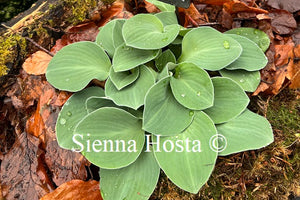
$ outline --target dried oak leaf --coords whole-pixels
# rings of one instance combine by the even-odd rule
[[[182,22],[183,20],[182,24],[184,24],[184,27],[189,27],[194,26],[196,27],[202,24],[204,24],[208,22],[209,21],[207,16],[206,13],[202,14],[199,13],[199,12],[193,3],[191,3],[189,8],[187,9],[186,9],[179,7],[178,10],[180,17],[184,18],[183,19]]]
[[[291,13],[287,11],[283,10],[272,10],[274,11],[270,11],[269,15],[271,18],[271,24],[273,28],[273,31],[279,34],[289,34],[293,33],[294,29],[298,28],[297,27],[297,25],[296,21]]]
[[[269,0],[267,1],[267,5],[268,5],[273,8],[286,10],[292,13],[296,12],[300,10],[300,1],[298,0]]]
[[[300,44],[296,48],[292,43],[288,43],[283,45],[274,45],[275,52],[273,64],[275,65],[275,69],[268,67],[262,71],[262,80],[264,80],[253,94],[256,95],[261,92],[269,93],[274,94],[278,94],[283,86],[286,86],[286,82],[288,83],[290,88],[297,89],[295,88],[300,88],[300,65],[299,61],[300,55]]]
[[[91,200],[102,200],[102,199],[99,188],[99,182],[93,180],[85,182],[81,180],[72,180],[63,184],[54,191],[46,195],[39,200]]]
[[[124,12],[124,1],[116,1],[109,7],[105,7],[103,11],[102,9],[101,16],[101,20],[99,24],[96,25],[101,26],[103,26],[104,25],[116,16],[120,14],[123,10]]]
[[[45,74],[49,63],[52,58],[50,55],[42,51],[38,51],[34,53],[31,56],[26,59],[22,66],[25,71],[29,74],[38,75]]]
[[[252,5],[247,5],[246,3],[236,0],[232,0],[234,1],[231,1],[224,3],[224,8],[228,13],[232,14],[242,12],[252,13],[261,14],[265,13],[266,14],[269,12],[265,10],[260,8],[253,7]]]
[[[69,98],[69,94],[58,93],[48,82],[44,81],[42,85],[43,85],[42,92],[40,95],[37,108],[34,114],[28,120],[26,124],[26,131],[33,134],[34,136],[39,137],[42,142],[42,147],[46,150],[45,157],[45,162],[52,175],[52,181],[58,186],[68,181],[75,179],[86,179],[87,173],[85,168],[89,163],[81,154],[60,148],[57,143],[56,138],[55,130],[55,126],[60,108],[57,104],[62,104]]]
[[[153,4],[148,2],[149,1],[144,0],[145,8],[147,11],[147,12],[152,13],[157,13],[161,11]]]
[[[18,138],[13,147],[4,157],[1,164],[0,176],[0,180],[2,189],[2,194],[5,199],[14,199],[35,200],[40,198],[49,192],[53,191],[53,187],[49,179],[41,159],[44,152],[39,148],[40,140],[26,133],[22,133]]]
[[[291,60],[288,66],[288,74],[287,78],[290,80],[291,84],[289,86],[290,88],[295,89],[300,88],[300,45],[297,45],[294,49],[294,59],[291,59]]]
[[[216,5],[224,5],[222,4],[227,3],[231,1],[232,0],[195,0],[192,2],[197,3],[205,4]]]
[[[42,81],[42,77],[40,76],[33,76],[29,75],[23,70],[21,70],[16,82],[7,93],[6,96],[10,97],[15,108],[18,109],[26,109],[34,105],[35,100],[39,99],[39,98],[42,93],[43,86]]]
[[[58,51],[65,46],[72,43],[82,41],[94,41],[99,31],[98,29],[99,27],[93,22],[87,22],[89,23],[82,24],[72,27],[66,31],[68,33],[64,35],[63,35],[61,39],[57,40],[55,46],[52,47],[51,52],[55,54]]]

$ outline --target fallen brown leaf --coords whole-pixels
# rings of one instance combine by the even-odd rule
[[[273,28],[273,31],[279,34],[289,34],[293,33],[294,29],[298,28],[297,27],[297,25],[296,21],[291,13],[287,11],[283,10],[274,10],[270,11],[269,15],[271,18],[271,24]]]
[[[268,5],[272,7],[277,9],[281,9],[286,10],[292,13],[296,12],[300,10],[300,1],[298,0],[269,0],[267,1],[267,5]]]
[[[72,180],[63,184],[54,191],[46,195],[39,200],[91,200],[102,200],[99,187],[99,182],[93,180],[85,182],[81,180]]]
[[[26,59],[22,66],[25,71],[29,74],[38,75],[45,74],[47,68],[49,63],[52,58],[52,56],[42,51],[38,51],[36,52]]]
[[[192,2],[197,3],[207,4],[216,5],[224,5],[222,4],[227,3],[231,1],[232,0],[195,0]]]
[[[291,81],[290,88],[295,89],[300,88],[300,45],[297,45],[294,49],[294,59],[291,60],[289,65],[288,68],[288,74],[287,78]]]
[[[98,26],[102,26],[104,25],[120,13],[124,10],[124,1],[122,0],[118,1],[116,1],[109,7],[105,7],[103,11],[102,9],[101,16],[101,20]]]
[[[199,13],[199,12],[193,3],[191,3],[189,8],[187,9],[185,9],[180,7],[179,6],[178,11],[181,18],[182,16],[183,20],[182,24],[184,24],[184,27],[190,27],[192,26],[197,27],[202,24],[209,22],[206,13],[202,14]]]
[[[144,0],[145,6],[145,10],[146,8],[147,12],[152,13],[157,13],[161,11],[153,4],[148,2],[149,1]]]
[[[235,13],[244,12],[260,14],[265,13],[265,14],[269,12],[263,9],[250,6],[243,2],[236,0],[232,0],[234,1],[231,1],[224,3],[224,7],[227,12],[232,14]]]
[[[24,132],[20,135],[12,148],[9,153],[5,155],[1,163],[0,179],[2,190],[3,197],[6,199],[15,199],[34,200],[40,198],[49,192],[53,191],[53,187],[49,179],[41,159],[45,151],[39,148],[40,140]]]
[[[51,52],[55,54],[58,51],[65,46],[72,43],[82,41],[95,41],[95,39],[99,31],[98,29],[99,27],[93,22],[87,22],[89,23],[82,24],[72,27],[66,31],[68,33],[64,35],[61,37],[62,38],[57,40],[55,45],[51,50]]]

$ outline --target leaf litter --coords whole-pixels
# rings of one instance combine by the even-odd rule
[[[0,157],[0,198],[37,199],[69,199],[75,197],[82,199],[89,197],[93,199],[101,199],[97,181],[86,181],[91,174],[86,170],[90,164],[81,154],[61,149],[56,142],[55,125],[58,113],[62,106],[71,94],[63,91],[57,91],[45,81],[44,73],[51,58],[43,52],[38,51],[30,56],[23,64],[23,69],[16,78],[16,82],[6,89],[7,93],[2,93],[0,111],[0,142],[1,146]],[[278,95],[286,86],[295,89],[300,87],[300,27],[298,23],[300,6],[297,0],[288,1],[284,0],[255,1],[250,0],[194,0],[189,9],[178,8],[180,23],[186,27],[195,27],[203,25],[211,25],[222,31],[240,27],[251,27],[258,28],[267,33],[271,40],[271,44],[266,53],[270,63],[260,72],[262,81],[258,89],[251,95],[266,94]],[[62,38],[58,40],[51,50],[54,54],[63,47],[72,43],[85,40],[94,41],[100,27],[115,18],[129,18],[139,12],[159,12],[158,8],[147,2],[124,3],[123,1],[117,1],[111,5],[99,8],[99,17],[82,24],[68,28]],[[259,169],[269,168],[274,161],[276,166],[284,164],[282,160],[273,161],[269,160],[264,160],[268,154],[264,153],[258,155],[252,151],[234,155],[228,158],[222,158],[217,166],[226,166],[229,171],[233,169],[239,170],[245,159],[251,158],[251,162]],[[260,191],[263,186],[259,180],[252,180],[247,170],[248,177],[243,175],[234,179],[239,181],[232,182],[223,177],[223,191],[241,191],[235,195],[243,196],[250,184],[253,193]],[[162,196],[157,190],[154,195],[162,199],[186,199],[198,199],[189,194],[176,195],[176,198],[169,192]],[[228,175],[218,174],[220,170],[216,170],[208,184],[215,186],[220,177]],[[159,187],[165,184],[164,188],[173,188],[163,177]],[[285,157],[280,153],[275,156],[281,159]],[[205,196],[200,190],[200,195]],[[281,168],[275,172],[281,172]],[[206,186],[202,191],[207,190]]]

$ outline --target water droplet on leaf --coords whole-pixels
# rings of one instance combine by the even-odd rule
[[[228,41],[224,41],[223,44],[223,45],[225,49],[229,49],[230,47],[230,45]]]
[[[182,97],[185,97],[185,94],[181,94]]]
[[[195,115],[194,114],[194,111],[190,111],[189,114],[191,116]]]
[[[242,83],[245,81],[242,79],[239,81]]]
[[[200,96],[201,93],[199,92],[201,91],[197,92],[197,96]]]
[[[71,79],[68,78],[64,80],[66,81],[67,82]]]
[[[161,40],[164,42],[168,40],[168,37],[164,38]]]
[[[66,119],[62,118],[60,120],[60,124],[63,125],[67,124],[66,123]]]
[[[69,110],[67,113],[67,114],[69,117],[73,115],[72,114]]]

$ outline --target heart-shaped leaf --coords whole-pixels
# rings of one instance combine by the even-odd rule
[[[155,64],[156,68],[160,71],[162,71],[165,66],[168,62],[176,63],[176,58],[175,56],[170,49],[165,50],[167,51],[162,52],[162,54],[158,56],[155,60]]]
[[[261,79],[259,71],[255,71],[251,72],[243,70],[230,70],[222,69],[220,72],[220,73],[223,77],[227,77],[230,78],[238,83],[245,91],[250,92],[254,92],[257,88],[259,84]]]
[[[226,139],[227,145],[225,149],[221,152],[219,152],[219,155],[224,156],[234,153],[255,149],[258,149],[266,146],[273,142],[274,138],[272,128],[270,124],[267,119],[250,111],[247,108],[243,113],[236,118],[226,123],[222,124],[216,126],[219,134],[223,135]],[[224,145],[223,143],[219,145]]]
[[[98,34],[96,38],[96,43],[102,47],[103,47],[110,57],[113,57],[115,50],[113,34],[113,31],[117,20],[113,20],[109,22],[104,26],[102,27]]]
[[[88,113],[85,106],[85,103],[88,98],[92,96],[104,97],[104,91],[102,88],[98,87],[90,87],[74,94],[69,98],[62,108],[58,116],[57,122],[56,125],[56,135],[58,143],[60,147],[71,150],[71,149],[75,147],[75,145],[72,141],[73,134],[75,127]]]
[[[175,13],[176,12],[161,12],[154,15],[159,18],[163,24],[165,26],[174,24],[178,24],[177,17]]]
[[[170,76],[170,73],[173,73],[171,72],[169,72],[168,65],[168,63],[158,75],[156,80],[158,81],[165,78]]]
[[[161,135],[166,136],[179,134],[182,131],[189,126],[192,121],[194,114],[194,112],[184,107],[177,102],[173,95],[169,84],[170,82],[170,77],[166,77],[155,84],[148,92],[145,98],[145,102],[143,120],[143,129],[146,131],[156,135]]]
[[[242,88],[236,82],[231,79],[223,77],[216,77],[212,79],[214,90],[214,102],[213,106],[203,111],[208,114],[215,124],[223,123],[235,118],[243,112],[246,108],[250,100]]]
[[[120,90],[125,87],[129,85],[135,81],[138,78],[139,74],[139,67],[137,67],[129,71],[117,72],[116,73],[112,67],[109,75],[110,79],[118,90]]]
[[[101,97],[94,96],[92,96],[87,99],[86,98],[85,104],[86,110],[88,114],[100,108],[105,107],[117,107],[113,102],[112,100],[106,97],[100,96]]]
[[[72,140],[77,146],[76,151],[80,151],[90,162],[102,168],[111,169],[115,169],[125,167],[134,162],[140,154],[143,148],[145,140],[144,132],[141,128],[141,120],[121,109],[110,107],[105,107],[94,111],[81,120],[75,129],[75,133]]]
[[[210,148],[210,140],[217,132],[213,122],[204,112],[197,111],[191,125],[183,132],[175,136],[169,137],[159,137],[159,152],[155,144],[153,147],[155,154],[155,156],[161,168],[172,182],[182,189],[192,193],[197,193],[202,186],[206,183],[214,167],[218,153],[214,151]],[[158,136],[153,136],[153,144],[158,143]]]
[[[127,46],[123,44],[116,49],[115,54],[113,58],[113,67],[115,72],[127,71],[152,60],[158,56],[160,52],[160,50],[146,50],[138,49],[131,47]]]
[[[124,43],[124,40],[122,34],[122,29],[124,24],[126,20],[124,19],[115,19],[115,25],[112,33],[113,39],[113,44],[115,49]]]
[[[144,104],[144,99],[146,94],[148,90],[155,82],[155,78],[150,70],[146,66],[142,65],[140,68],[140,73],[139,77],[135,82],[124,88],[120,90],[117,89],[109,78],[107,81],[105,87],[105,93],[107,97],[111,98],[114,102],[115,103],[120,106],[126,106],[135,109],[137,109]]]
[[[202,110],[212,106],[214,98],[214,89],[209,74],[204,70],[198,67],[192,63],[180,63],[175,69],[174,77],[171,77],[170,83],[174,97],[180,104],[187,108],[194,110]]]
[[[238,28],[232,29],[226,32],[226,33],[231,34],[235,34],[240,35],[246,37],[256,43],[264,52],[268,49],[270,44],[270,40],[267,34],[260,30],[252,28],[246,27],[240,27],[242,28]]]
[[[241,56],[236,60],[225,68],[229,70],[242,69],[249,71],[256,71],[261,69],[265,67],[268,61],[268,60],[264,53],[257,45],[257,44],[245,37],[233,34],[226,34],[239,42],[243,49]]]
[[[182,43],[182,54],[178,62],[191,62],[195,64],[201,68],[213,71],[222,69],[230,64],[236,60],[240,56],[242,52],[242,48],[240,44],[236,41],[230,37],[226,35],[221,33],[214,29],[209,27],[201,27],[192,30],[187,33],[184,37]]]
[[[139,14],[127,20],[123,26],[122,33],[123,33],[123,37],[127,46],[130,46],[139,49],[160,49],[166,46],[172,42],[177,37],[180,27],[178,24],[169,25],[164,27],[162,23],[157,16],[147,14]],[[135,30],[133,35],[132,30]]]
[[[145,0],[148,2],[153,4],[160,9],[160,11],[164,12],[167,11],[175,12],[175,6],[165,3],[162,2],[157,0]]]
[[[128,112],[136,117],[136,118],[141,119],[142,119],[143,114],[141,110],[136,110],[126,107],[122,107],[118,106],[110,99],[106,97],[101,97],[91,96],[93,97],[89,97],[86,101],[86,109],[88,113],[90,113],[100,108],[105,107],[114,107],[119,108]]]
[[[148,200],[154,189],[157,183],[159,177],[160,169],[156,161],[152,152],[143,152],[136,161],[132,164],[124,168],[120,169],[111,170],[105,169],[100,169],[100,179],[101,177],[100,185],[102,196],[105,199],[122,200],[126,199],[131,200]]]
[[[53,57],[48,66],[46,74],[47,81],[51,83],[55,88],[68,91],[75,92],[83,89],[92,79],[105,80],[108,76],[111,65],[109,57],[107,55],[101,47],[95,43],[86,41],[84,42],[79,42],[68,45],[63,48]]]

